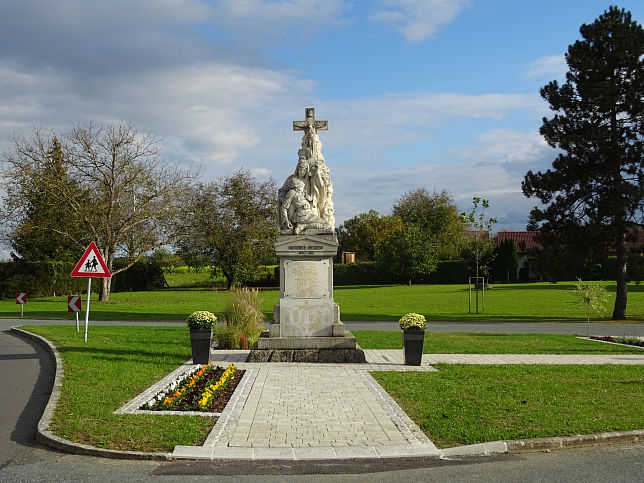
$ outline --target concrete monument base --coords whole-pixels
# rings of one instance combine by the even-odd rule
[[[354,336],[346,330],[340,319],[340,310],[333,300],[333,257],[337,252],[338,242],[334,234],[324,233],[306,232],[298,235],[280,235],[275,244],[276,252],[280,260],[280,300],[274,309],[273,320],[268,331],[263,333],[249,357],[249,362],[365,362],[364,352],[357,345]]]
[[[248,356],[248,362],[291,362],[346,363],[366,363],[364,352],[356,343],[355,338],[349,331],[345,331],[344,335],[340,337],[329,336],[325,337],[269,337],[268,332],[264,332]]]

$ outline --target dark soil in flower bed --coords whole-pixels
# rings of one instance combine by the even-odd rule
[[[639,338],[623,337],[601,336],[591,336],[590,339],[616,343],[641,347],[644,347],[644,340],[638,339]]]
[[[225,371],[226,369],[219,366],[208,366],[202,375],[196,379],[194,385],[188,389],[173,401],[170,407],[163,404],[164,398],[171,395],[180,388],[188,383],[191,379],[192,375],[187,377],[179,383],[176,389],[169,390],[163,397],[152,406],[144,405],[141,409],[164,411],[164,410],[179,411],[194,411],[214,413],[222,412],[243,376],[246,371],[237,369],[234,372],[223,386],[216,390],[210,400],[204,407],[197,403],[202,397],[205,388],[217,382]]]

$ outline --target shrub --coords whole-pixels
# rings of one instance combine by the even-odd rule
[[[238,349],[244,346],[248,347],[256,342],[264,328],[263,324],[264,318],[263,314],[260,308],[261,303],[258,296],[258,291],[245,288],[231,290],[223,310],[224,325],[215,329],[215,336],[218,341],[218,347],[225,349]]]
[[[143,259],[136,262],[130,267],[114,276],[112,282],[112,292],[138,291],[149,291],[163,288],[167,285],[162,268],[156,261]],[[123,261],[117,260],[114,268],[118,269],[123,265]]]
[[[66,294],[70,295],[82,292],[88,283],[84,279],[69,277],[76,263],[70,262],[42,261],[32,262],[21,260],[13,261],[0,262],[0,298],[13,298],[17,292],[26,292],[30,298]]]

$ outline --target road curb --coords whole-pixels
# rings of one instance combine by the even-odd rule
[[[42,416],[37,425],[36,440],[53,448],[73,454],[104,457],[108,458],[138,460],[172,460],[172,453],[125,451],[105,449],[73,442],[55,435],[49,429],[54,412],[60,396],[60,391],[64,374],[62,360],[57,350],[47,339],[12,326],[11,331],[16,334],[35,341],[42,345],[49,352],[55,367],[55,375],[51,395]]]
[[[634,430],[630,431],[620,431],[562,437],[540,438],[521,440],[507,441],[508,453],[515,454],[551,450],[561,450],[569,448],[594,446],[623,443],[636,443],[644,441],[644,430]]]
[[[496,441],[463,446],[439,449],[439,457],[447,459],[455,457],[476,456],[488,456],[502,454],[515,454],[562,450],[570,448],[596,446],[625,443],[635,443],[644,442],[644,429],[638,430],[620,431],[562,437],[535,438],[518,440]],[[45,338],[23,330],[18,327],[11,327],[12,333],[35,341],[46,348],[51,357],[55,367],[55,376],[50,398],[37,427],[36,439],[40,442],[56,449],[73,454],[95,456],[107,458],[137,460],[170,460],[174,458],[173,453],[126,451],[105,449],[73,442],[55,435],[48,429],[60,396],[60,390],[64,376],[62,360],[56,348]],[[414,456],[402,455],[399,457],[414,458]],[[417,456],[422,459],[427,456]]]

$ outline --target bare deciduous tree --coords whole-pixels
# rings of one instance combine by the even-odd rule
[[[88,122],[77,125],[68,133],[60,137],[68,181],[62,184],[55,174],[46,169],[48,151],[53,139],[36,128],[31,139],[15,138],[13,145],[13,151],[5,157],[8,167],[4,176],[7,189],[5,214],[17,225],[25,214],[25,188],[36,184],[48,193],[51,199],[66,210],[74,228],[42,222],[41,232],[54,232],[76,242],[83,249],[89,239],[95,240],[113,276],[128,268],[149,251],[170,241],[169,223],[173,220],[182,199],[181,193],[187,190],[194,180],[194,175],[188,171],[168,165],[160,156],[159,140],[152,135],[139,133],[133,126],[126,124],[115,124],[103,126]],[[109,300],[112,279],[104,278],[102,283],[100,300]],[[113,268],[116,255],[126,260],[118,269]]]

